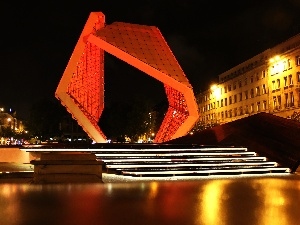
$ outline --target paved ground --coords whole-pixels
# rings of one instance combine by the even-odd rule
[[[30,165],[0,163],[0,168],[7,171],[12,170],[19,176],[11,178],[0,178],[0,225],[34,225],[47,224],[64,225],[68,224],[81,225],[95,225],[99,224],[122,225],[175,225],[199,224],[206,225],[218,224],[227,225],[294,225],[299,224],[300,218],[299,210],[300,194],[300,175],[287,175],[280,177],[268,177],[262,176],[258,177],[218,179],[205,179],[188,181],[138,182],[119,183],[122,181],[126,182],[131,180],[120,180],[120,176],[103,174],[104,183],[98,184],[42,184],[32,185],[29,178],[20,178],[22,171],[27,171],[31,169]]]

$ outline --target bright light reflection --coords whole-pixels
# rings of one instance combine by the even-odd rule
[[[213,97],[214,98],[217,100],[219,100],[221,97],[221,88],[214,84],[214,85],[211,86],[211,89]]]
[[[262,200],[262,207],[259,211],[261,214],[259,218],[261,218],[260,224],[284,225],[288,225],[291,223],[286,216],[288,214],[285,210],[289,204],[287,195],[284,191],[286,186],[290,184],[283,181],[283,180],[279,182],[275,180],[261,180],[256,181],[258,184],[257,189]]]
[[[157,196],[158,190],[158,183],[156,182],[152,182],[150,185],[150,191],[148,197],[149,199],[153,199]]]
[[[12,189],[13,186],[9,185],[1,185],[1,193],[0,193],[2,197],[6,197],[7,198],[12,194],[13,194],[14,191]]]
[[[10,221],[10,224],[18,224],[15,222],[21,219],[17,216],[21,214],[20,213],[21,208],[19,203],[19,199],[17,198],[15,194],[18,192],[18,188],[20,188],[16,185],[6,184],[2,185],[0,185],[0,199],[2,199],[2,201],[0,201],[1,208],[5,208],[5,210],[1,212],[4,213],[6,215],[15,215],[15,221]],[[0,220],[5,223],[5,222],[7,218],[1,218]],[[3,197],[7,198],[5,199],[7,200],[3,200]]]
[[[111,195],[113,190],[112,183],[108,183],[107,186],[107,191],[108,195]]]
[[[215,224],[221,225],[226,223],[224,219],[226,215],[223,215],[222,204],[222,203],[224,196],[224,190],[229,181],[221,180],[216,180],[212,182],[210,182],[204,186],[204,191],[199,193],[198,199],[200,204],[202,204],[198,207],[202,210],[200,211],[197,223],[207,225],[217,225]]]

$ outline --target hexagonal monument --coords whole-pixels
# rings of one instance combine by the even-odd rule
[[[99,12],[92,12],[89,17],[85,25],[57,88],[55,95],[72,115],[73,117],[84,130],[95,142],[100,143],[106,142],[106,137],[98,125],[98,122],[104,108],[104,51],[111,54],[159,81],[163,83],[169,104],[168,110],[165,117],[155,138],[154,142],[160,143],[186,135],[193,127],[198,118],[198,110],[196,101],[192,87],[181,68],[158,28],[153,26],[139,25],[120,22],[116,22],[109,25],[105,25],[105,17],[103,13]]]

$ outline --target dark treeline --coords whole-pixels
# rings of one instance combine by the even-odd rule
[[[124,141],[125,136],[130,138],[133,141],[137,141],[138,137],[150,131],[155,132],[158,130],[165,113],[167,104],[162,104],[153,106],[146,102],[137,99],[130,102],[116,101],[105,106],[99,121],[99,125],[109,140],[110,139],[120,141]],[[24,122],[26,128],[29,132],[30,136],[37,136],[43,140],[49,140],[50,137],[61,137],[66,133],[83,131],[72,117],[72,116],[62,104],[56,99],[44,98],[34,103],[31,108],[30,111],[29,119]]]

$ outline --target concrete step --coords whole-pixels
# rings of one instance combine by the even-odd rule
[[[223,175],[259,174],[278,173],[288,174],[291,169],[281,167],[275,162],[267,161],[266,157],[257,156],[256,152],[250,152],[245,148],[236,148],[232,147],[224,148],[215,148],[183,149],[137,149],[106,149],[94,151],[98,161],[103,161],[104,167],[108,173],[115,173],[120,175],[140,177],[148,176],[152,177],[159,176],[200,176]]]
[[[143,177],[144,176],[154,177],[163,176],[197,176],[226,175],[263,174],[287,174],[291,173],[291,169],[279,166],[276,162],[268,161],[266,157],[258,156],[256,152],[250,151],[244,147],[234,147],[230,146],[226,147],[210,146],[174,145],[165,145],[99,145],[88,148],[70,148],[58,149],[36,148],[23,150],[45,153],[62,152],[92,153],[96,158],[96,160],[102,163],[102,169],[107,172],[127,176]]]

